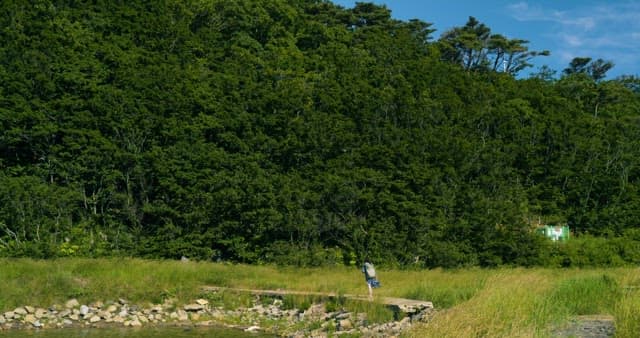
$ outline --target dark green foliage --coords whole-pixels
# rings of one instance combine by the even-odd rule
[[[632,78],[602,81],[607,62],[573,64],[575,70],[556,81],[541,76],[518,80],[512,76],[528,66],[530,58],[549,53],[527,51],[527,41],[490,34],[490,29],[474,19],[433,43],[431,23],[394,20],[386,7],[361,2],[349,10],[325,1],[243,0],[84,2],[42,0],[35,3],[5,1],[0,17],[0,205],[0,255],[43,257],[80,256],[128,256],[205,259],[309,266],[351,264],[368,255],[377,263],[392,266],[438,267],[518,265],[618,265],[638,262],[639,177],[640,99]],[[567,222],[578,239],[561,247],[536,236],[532,225],[538,221]]]

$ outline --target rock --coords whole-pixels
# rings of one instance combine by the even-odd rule
[[[68,310],[64,310],[59,313],[58,316],[59,317],[61,318],[69,316],[71,313],[71,311],[67,309]]]
[[[24,308],[27,312],[28,313],[33,313],[35,312],[35,308],[31,306],[25,306]]]
[[[180,321],[188,321],[189,319],[187,312],[186,312],[182,310],[178,310],[177,312],[178,318],[176,318]]]
[[[90,323],[95,323],[101,321],[101,320],[100,316],[96,315],[93,315],[89,320]]]
[[[116,316],[112,318],[112,321],[116,323],[124,323],[125,321],[126,320],[122,317],[120,316]]]
[[[66,308],[71,309],[79,306],[80,305],[77,299],[73,298],[75,299],[71,299],[66,302],[65,305]]]
[[[246,332],[258,332],[260,331],[260,327],[258,326],[251,326],[243,330]]]
[[[74,313],[68,316],[70,320],[77,321],[79,320],[79,314]]]
[[[44,309],[40,308],[36,309],[34,314],[36,318],[40,319],[47,316],[48,315],[48,311]]]
[[[208,300],[204,299],[200,299],[196,300],[196,303],[200,305],[207,305],[209,304]]]
[[[185,311],[193,312],[200,311],[204,309],[204,306],[199,304],[188,304],[183,307]]]
[[[148,323],[149,321],[149,320],[146,316],[142,315],[138,315],[138,320],[142,323]]]
[[[131,321],[129,325],[130,326],[134,327],[138,327],[142,326],[142,324],[138,319],[134,319],[136,320]]]
[[[89,313],[90,310],[88,306],[84,305],[81,305],[80,308],[80,315],[85,316]]]
[[[110,313],[115,313],[117,311],[118,307],[112,304],[107,307],[106,311]]]
[[[64,319],[62,323],[63,323],[64,326],[69,326],[73,325],[73,322],[72,321],[68,319]]]
[[[3,324],[5,324],[7,320],[5,318],[3,315],[0,315],[0,325]]]
[[[353,327],[351,320],[347,319],[341,319],[343,320],[339,320],[338,325],[339,330],[344,331],[351,330]]]
[[[13,319],[15,315],[13,311],[9,311],[4,313],[4,317],[8,320],[9,320]]]
[[[129,302],[126,300],[121,298],[117,301],[122,305],[125,305]]]
[[[342,313],[338,313],[335,317],[337,320],[348,319],[352,316],[351,315],[349,312],[340,312]]]
[[[22,307],[19,307],[13,310],[14,314],[22,315],[26,315],[27,313],[26,309]]]
[[[126,317],[128,315],[128,311],[125,309],[121,310],[118,314],[118,316],[122,317]]]
[[[33,324],[32,322],[33,327],[37,328],[41,328],[45,326],[38,320],[36,320]]]
[[[36,322],[37,320],[37,318],[32,314],[27,314],[24,318],[24,322],[30,324],[32,324]]]

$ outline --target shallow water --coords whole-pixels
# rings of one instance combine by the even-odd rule
[[[23,337],[48,338],[170,338],[224,337],[227,338],[261,338],[274,337],[261,333],[250,333],[226,328],[214,327],[182,328],[178,327],[165,327],[161,328],[70,328],[35,330],[10,330],[0,331],[0,337],[20,338]]]

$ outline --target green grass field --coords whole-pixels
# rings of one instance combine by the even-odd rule
[[[383,287],[376,290],[376,295],[426,300],[433,301],[437,311],[431,322],[414,326],[406,335],[412,337],[548,337],[552,327],[559,326],[578,315],[609,315],[614,317],[617,337],[636,337],[640,329],[640,270],[636,268],[594,269],[526,269],[519,268],[411,271],[378,269]],[[306,268],[237,265],[196,262],[160,261],[133,259],[60,259],[56,260],[0,259],[0,313],[24,305],[48,307],[53,304],[61,304],[71,298],[78,298],[81,302],[106,301],[122,298],[140,304],[161,302],[170,297],[186,303],[206,295],[202,293],[201,286],[208,285],[244,288],[298,290],[358,294],[366,294],[366,287],[359,269],[346,267]],[[389,319],[389,314],[379,307],[347,303],[330,306],[347,306],[353,311],[363,311],[377,316],[380,321]],[[314,299],[286,299],[290,306],[304,306]],[[242,306],[242,297],[227,297],[225,301],[230,306]]]

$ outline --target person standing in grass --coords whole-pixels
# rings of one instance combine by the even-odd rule
[[[375,268],[368,257],[365,260],[362,268],[368,288],[369,295],[369,299],[372,300],[373,298],[373,288],[377,288],[381,285],[377,279]]]

